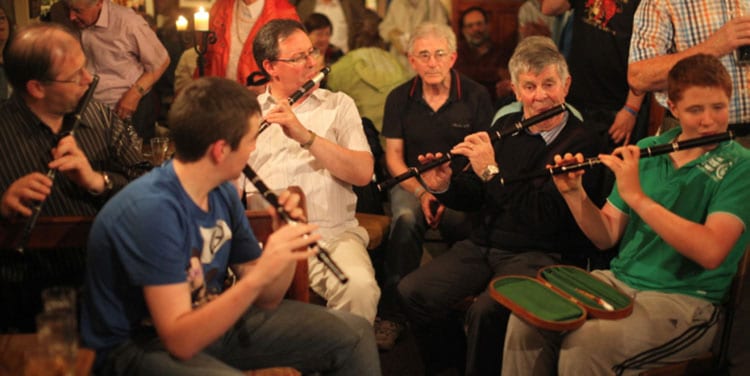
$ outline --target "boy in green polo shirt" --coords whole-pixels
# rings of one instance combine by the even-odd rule
[[[616,186],[601,210],[589,200],[581,185],[582,170],[556,176],[554,180],[580,227],[598,248],[606,249],[620,242],[619,255],[611,262],[611,270],[598,270],[593,273],[634,298],[633,314],[621,320],[590,319],[576,331],[559,333],[541,330],[527,324],[515,316],[509,321],[504,353],[503,375],[548,374],[570,375],[632,373],[664,363],[684,360],[709,350],[718,328],[719,304],[725,297],[749,239],[746,225],[750,221],[750,151],[733,141],[682,150],[649,158],[639,158],[640,148],[680,141],[726,132],[732,86],[730,77],[718,59],[712,56],[700,54],[682,59],[668,73],[668,93],[670,110],[682,125],[661,135],[644,139],[635,146],[620,147],[610,155],[599,155],[600,160],[616,174]],[[583,155],[555,157],[556,164],[564,164],[583,161]]]

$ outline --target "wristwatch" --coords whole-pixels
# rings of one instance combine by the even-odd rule
[[[90,194],[94,196],[98,196],[103,194],[113,189],[113,183],[111,179],[111,178],[107,172],[101,171],[100,173],[102,177],[104,182],[104,186],[102,191],[101,192],[97,192],[90,190],[89,191]]]
[[[101,172],[104,182],[104,192],[112,190],[113,186],[113,183],[108,173],[104,171]]]
[[[497,165],[493,165],[491,164],[486,166],[482,173],[480,177],[483,182],[487,182],[493,178],[493,177],[499,173],[499,169]]]

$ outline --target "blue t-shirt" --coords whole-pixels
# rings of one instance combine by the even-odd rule
[[[209,212],[197,206],[184,190],[175,173],[172,163],[169,162],[129,184],[106,204],[95,219],[89,238],[85,292],[81,315],[81,334],[84,345],[97,350],[97,360],[103,360],[107,351],[129,339],[131,335],[148,324],[149,313],[143,296],[143,286],[190,283],[194,305],[198,305],[210,295],[222,293],[228,265],[253,260],[261,254],[258,243],[251,231],[235,187],[226,182],[209,193]]]

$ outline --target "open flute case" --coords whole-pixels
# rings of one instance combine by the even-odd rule
[[[535,278],[524,276],[507,276],[494,279],[490,282],[489,291],[492,297],[519,317],[530,324],[543,329],[558,331],[573,330],[583,325],[587,318],[618,319],[626,317],[632,312],[633,304],[631,297],[580,268],[566,265],[554,265],[540,269]]]

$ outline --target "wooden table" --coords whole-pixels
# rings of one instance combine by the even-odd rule
[[[31,333],[29,334],[0,334],[0,376],[17,376],[24,375],[24,352],[31,349],[38,347],[36,334]],[[75,371],[75,376],[86,376],[90,375],[94,360],[95,354],[93,350],[85,348],[79,348],[77,353]]]

